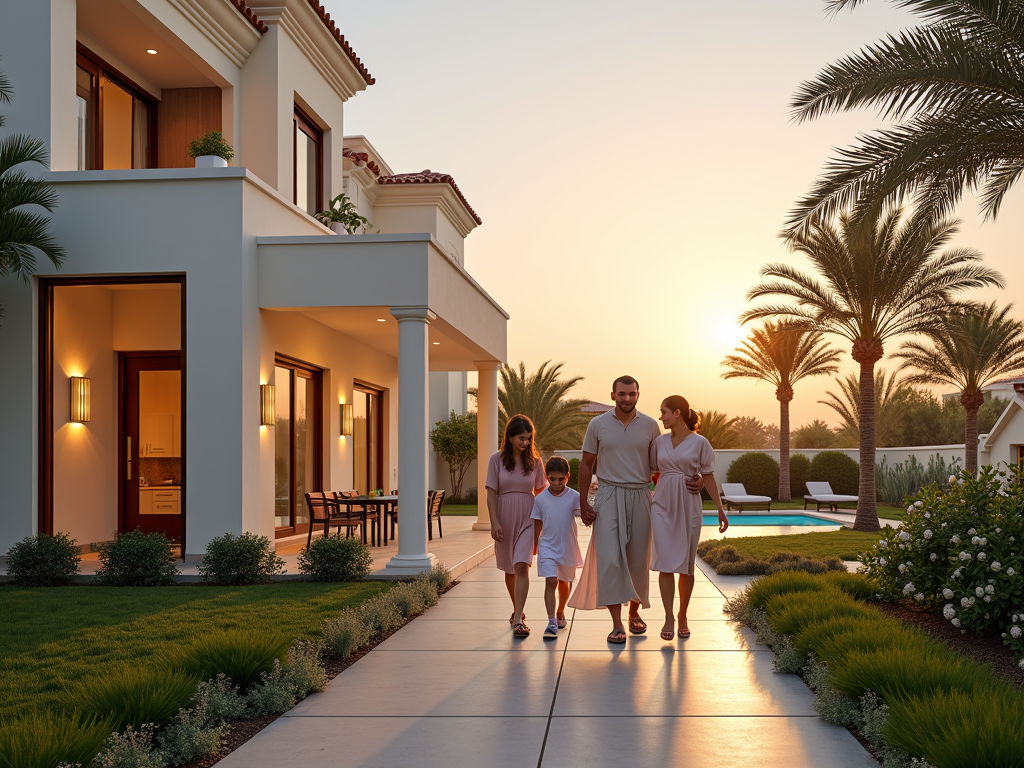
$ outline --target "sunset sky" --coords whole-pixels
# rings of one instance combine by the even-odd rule
[[[881,124],[870,112],[850,113],[801,125],[792,124],[786,105],[801,81],[812,77],[826,64],[916,20],[881,0],[829,19],[820,0],[745,0],[729,3],[661,2],[553,2],[483,3],[460,0],[350,4],[323,0],[378,82],[347,104],[345,133],[366,135],[397,172],[429,169],[451,173],[485,223],[468,238],[466,267],[510,314],[508,360],[535,369],[546,360],[565,363],[564,372],[585,377],[573,394],[606,402],[612,378],[626,372],[641,380],[641,409],[653,413],[664,395],[681,393],[696,407],[778,423],[778,409],[772,387],[747,380],[722,381],[720,362],[746,334],[735,322],[764,262],[803,259],[786,252],[777,234],[792,203],[807,190],[833,147],[851,144],[856,134]],[[1024,193],[1020,186],[1007,197],[999,221],[983,223],[972,198],[963,203],[960,244],[978,247],[1007,278],[1009,289],[975,295],[1005,303],[1018,299],[1015,316],[1022,317]],[[791,410],[794,428],[817,418],[836,424],[833,411],[817,403],[833,380],[817,379],[799,383]],[[846,346],[845,351],[842,373],[854,370]]]

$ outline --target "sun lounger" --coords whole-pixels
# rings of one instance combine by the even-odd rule
[[[767,496],[751,495],[747,494],[744,485],[740,483],[723,483],[721,487],[722,491],[722,499],[725,503],[727,510],[731,511],[734,506],[742,513],[744,506],[753,507],[763,507],[770,511],[771,498]]]
[[[858,496],[835,494],[828,482],[818,482],[810,481],[805,484],[810,494],[804,496],[804,510],[808,509],[809,502],[816,504],[816,511],[820,511],[822,506],[827,506],[830,511],[838,511],[840,505],[852,505],[855,511],[858,503]]]

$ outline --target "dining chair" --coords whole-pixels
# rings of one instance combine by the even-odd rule
[[[432,523],[433,519],[437,519],[439,538],[443,538],[440,513],[446,492],[445,490],[428,491],[427,517],[428,519],[428,540],[432,540]]]

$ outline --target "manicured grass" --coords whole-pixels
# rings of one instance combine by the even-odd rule
[[[776,552],[790,552],[813,558],[838,557],[844,560],[855,560],[860,553],[868,549],[879,540],[879,534],[862,532],[844,528],[837,531],[817,532],[771,536],[739,537],[712,540],[711,544],[732,546],[740,553],[753,559],[767,560]]]
[[[878,504],[877,509],[879,518],[894,520],[902,520],[905,516],[905,510],[889,506]],[[804,504],[802,499],[787,502],[775,501],[771,503],[772,513],[776,510],[794,510],[803,511]],[[703,505],[704,510],[714,510],[715,508],[712,502],[706,500]],[[840,512],[847,513],[852,513],[852,510],[844,510]],[[757,510],[750,509],[751,512],[756,512]],[[807,511],[814,511],[813,508]]]
[[[334,584],[287,582],[261,586],[237,587],[210,587],[188,586],[149,588],[78,587],[35,589],[2,586],[0,594],[0,719],[25,713],[26,709],[60,707],[68,701],[66,690],[70,684],[101,675],[120,665],[164,665],[197,639],[219,629],[257,629],[294,638],[318,636],[324,620],[391,587],[385,582]]]
[[[476,504],[446,504],[442,505],[441,515],[452,516],[476,516],[478,513],[478,508]]]

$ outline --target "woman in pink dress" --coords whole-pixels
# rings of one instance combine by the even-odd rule
[[[530,632],[523,612],[529,589],[529,573],[534,553],[534,524],[531,517],[535,495],[541,492],[548,484],[540,457],[533,440],[534,428],[532,421],[524,415],[516,415],[509,418],[505,428],[501,450],[493,455],[489,461],[486,481],[487,501],[491,516],[491,535],[494,542],[496,566],[505,573],[505,583],[514,607],[510,620],[516,637],[527,637]]]
[[[651,570],[659,572],[659,586],[665,610],[665,622],[661,635],[662,640],[672,640],[675,634],[673,610],[675,581],[674,576],[678,574],[680,605],[678,616],[678,638],[690,637],[686,614],[694,583],[694,566],[703,518],[703,503],[700,494],[690,492],[685,485],[686,478],[703,474],[704,486],[718,509],[719,531],[724,532],[729,524],[713,474],[715,467],[715,456],[710,442],[696,431],[700,425],[700,416],[691,409],[685,398],[674,394],[662,402],[660,420],[670,432],[656,438],[650,447],[650,463],[653,471],[660,473],[653,498],[651,512]]]

